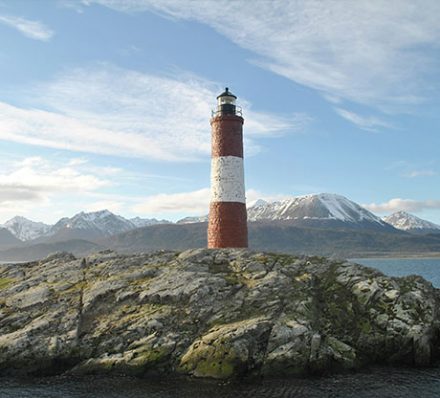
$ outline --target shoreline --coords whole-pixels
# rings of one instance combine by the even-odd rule
[[[426,254],[397,254],[396,252],[396,255],[388,254],[390,255],[382,255],[378,254],[373,255],[353,256],[348,257],[347,260],[352,261],[352,260],[367,259],[403,259],[401,260],[408,259],[439,259],[440,261],[440,253]]]
[[[390,364],[372,363],[356,368],[332,370],[328,369],[322,372],[313,373],[287,374],[281,372],[278,374],[263,374],[255,373],[232,377],[226,379],[207,377],[196,377],[192,375],[181,373],[149,373],[141,374],[118,372],[112,372],[80,373],[68,371],[62,371],[59,373],[19,373],[14,373],[0,372],[0,382],[3,380],[31,381],[38,380],[65,380],[114,379],[129,379],[160,384],[164,382],[179,382],[193,384],[201,383],[223,385],[239,384],[243,385],[251,383],[282,381],[297,381],[322,380],[353,375],[366,375],[381,372],[406,372],[433,371],[438,370],[440,374],[440,360],[437,360],[430,364],[425,366],[415,366],[403,363],[403,364],[394,363]]]
[[[365,253],[361,255],[349,256],[340,256],[334,257],[350,261],[362,259],[440,259],[440,253],[434,252],[432,253],[409,254],[395,253],[384,254],[380,253],[373,253],[371,254]],[[42,259],[28,260],[0,260],[0,265],[9,264],[24,264],[32,262],[36,262],[45,260],[43,257]],[[333,258],[332,255],[324,255],[318,254],[308,253],[302,255],[320,257]],[[293,256],[301,254],[299,252],[297,253],[287,253]],[[250,249],[250,251],[257,252],[257,249]],[[140,253],[131,253],[134,255]]]

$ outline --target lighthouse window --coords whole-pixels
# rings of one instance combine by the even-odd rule
[[[234,97],[230,97],[224,96],[219,98],[219,103],[220,105],[225,104],[235,104],[235,99]]]

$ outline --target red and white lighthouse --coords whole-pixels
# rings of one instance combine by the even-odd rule
[[[243,156],[243,135],[242,128],[244,120],[241,115],[241,109],[237,108],[236,103],[237,97],[226,88],[224,92],[217,97],[217,108],[213,113],[211,120],[212,138],[211,185],[211,198],[208,231],[208,248],[230,248],[248,247],[247,216],[245,194]]]

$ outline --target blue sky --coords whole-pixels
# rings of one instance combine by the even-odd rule
[[[210,111],[215,105],[215,97],[227,85],[244,108],[245,164],[248,203],[260,198],[271,200],[312,193],[331,192],[343,195],[382,216],[403,209],[440,224],[440,94],[440,1],[418,1],[294,1],[276,2],[262,1],[104,0],[50,1],[0,0],[0,223],[16,215],[50,223],[83,210],[92,211],[105,208],[122,215],[173,219],[207,213],[209,198],[210,144]]]

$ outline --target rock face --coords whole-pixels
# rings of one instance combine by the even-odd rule
[[[226,250],[197,249],[180,253],[166,252],[125,256],[106,251],[80,260],[66,254],[55,255],[39,262],[17,265],[0,265],[0,373],[84,373],[111,372],[141,375],[156,374],[182,374],[200,377],[225,378],[253,375],[300,375],[357,368],[372,363],[428,365],[438,357],[439,316],[437,312],[439,298],[437,290],[420,277],[389,278],[374,270],[351,263],[333,261],[319,257],[298,257],[230,249]]]

